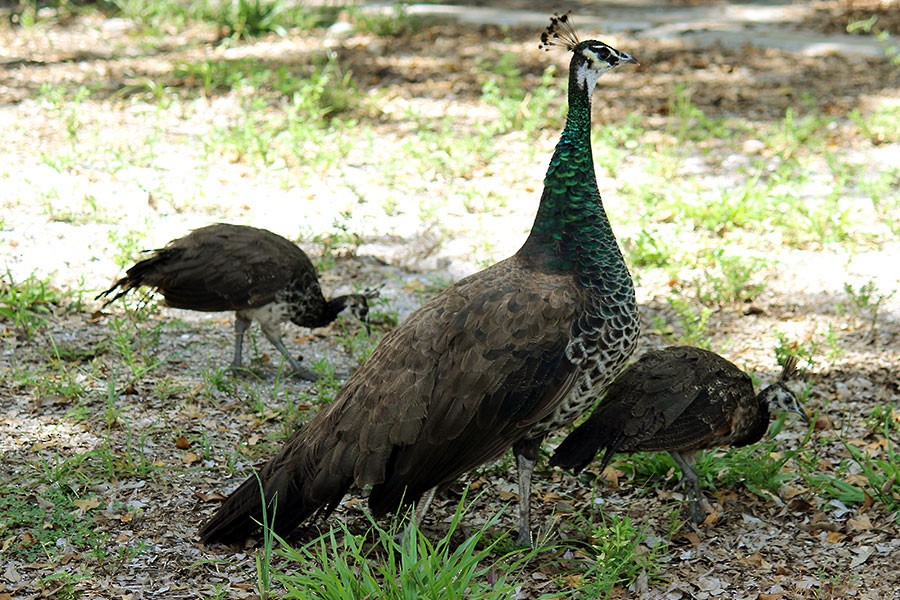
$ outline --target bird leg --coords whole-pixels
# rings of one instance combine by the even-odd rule
[[[295,375],[310,381],[316,381],[319,377],[310,370],[303,367],[300,364],[295,358],[291,356],[281,340],[281,335],[280,326],[270,327],[261,322],[261,328],[265,336],[270,342],[284,357],[293,369]]]
[[[518,535],[516,541],[517,546],[528,548],[532,548],[533,544],[530,525],[530,503],[532,474],[540,452],[540,447],[543,437],[529,440],[520,440],[514,444],[513,449],[517,464],[519,495],[519,522]]]
[[[234,355],[231,368],[235,370],[242,368],[242,353],[243,337],[245,332],[251,324],[251,320],[236,313],[234,326],[235,336],[235,344]]]
[[[706,519],[706,508],[707,502],[701,489],[699,479],[693,467],[694,466],[693,453],[681,453],[673,450],[670,454],[682,471],[683,475],[682,479],[682,483],[686,491],[692,498],[690,502],[690,511],[693,522],[699,525]]]
[[[402,544],[404,539],[412,539],[412,527],[420,528],[428,512],[437,491],[437,487],[433,487],[424,493],[415,503],[413,521],[407,524],[403,531],[396,533],[393,540]]]

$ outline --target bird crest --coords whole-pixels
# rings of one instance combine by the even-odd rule
[[[796,375],[798,370],[797,367],[797,358],[795,355],[791,355],[786,358],[782,367],[782,371],[779,379],[783,382],[788,381]]]
[[[573,51],[578,45],[580,41],[569,16],[569,11],[561,15],[556,13],[550,19],[550,24],[542,34],[540,43],[538,48],[549,51],[552,46],[559,46],[563,47],[568,51]]]

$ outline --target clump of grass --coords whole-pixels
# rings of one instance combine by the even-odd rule
[[[658,573],[661,567],[658,558],[664,551],[664,544],[646,545],[646,533],[635,527],[627,516],[608,515],[602,517],[601,522],[592,527],[587,549],[581,549],[582,553],[588,554],[591,565],[576,583],[577,597],[596,598],[609,598],[615,593],[624,593],[625,589],[642,577],[651,578]]]
[[[549,110],[553,102],[558,96],[555,81],[556,66],[549,66],[544,70],[539,86],[525,86],[517,60],[517,54],[506,52],[498,60],[490,65],[488,78],[482,85],[482,100],[499,110],[500,119],[493,121],[490,126],[495,133],[506,133],[512,131],[521,131],[529,136],[540,129],[550,124]]]
[[[275,579],[286,588],[285,598],[336,600],[374,598],[388,600],[414,598],[466,599],[475,598],[487,600],[514,597],[516,589],[514,578],[531,552],[519,550],[494,558],[493,553],[504,536],[487,543],[486,533],[496,525],[499,515],[489,520],[458,546],[450,541],[459,529],[465,509],[465,497],[459,504],[446,532],[436,543],[415,526],[397,518],[386,528],[381,527],[369,516],[370,528],[364,535],[356,535],[343,523],[297,549],[284,545],[278,554],[303,567],[275,573]]]
[[[48,278],[40,278],[33,274],[17,282],[9,270],[5,274],[0,275],[0,322],[9,322],[20,338],[31,339],[35,332],[46,324],[51,316],[66,304],[71,304],[70,308],[78,309],[81,301],[53,286]]]

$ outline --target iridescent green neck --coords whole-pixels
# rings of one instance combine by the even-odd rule
[[[584,284],[601,279],[628,277],[628,273],[603,207],[594,172],[590,135],[591,115],[590,97],[592,90],[583,88],[578,76],[579,64],[574,60],[570,68],[567,121],[546,173],[542,198],[530,235],[520,251],[520,255],[539,261],[545,268],[577,272]]]

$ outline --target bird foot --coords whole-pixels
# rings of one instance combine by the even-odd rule
[[[300,367],[294,369],[291,374],[292,377],[294,377],[314,382],[318,380],[319,376],[315,373],[309,369]]]

